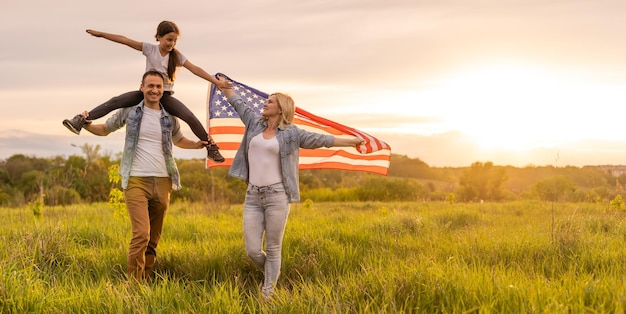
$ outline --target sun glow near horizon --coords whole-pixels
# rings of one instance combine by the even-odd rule
[[[623,85],[608,85],[585,81],[567,74],[512,63],[510,64],[496,64],[472,68],[437,81],[436,87],[428,92],[428,97],[436,108],[431,114],[441,115],[445,128],[460,131],[472,139],[479,148],[488,149],[498,148],[517,151],[524,151],[539,147],[550,147],[563,142],[592,138],[597,139],[614,139],[623,137],[616,130],[620,123],[616,110],[626,99]]]

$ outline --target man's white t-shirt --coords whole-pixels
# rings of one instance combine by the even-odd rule
[[[140,126],[138,141],[130,172],[130,176],[148,177],[169,177],[163,151],[162,134],[162,130],[160,121],[161,117],[161,110],[152,109],[145,106]]]

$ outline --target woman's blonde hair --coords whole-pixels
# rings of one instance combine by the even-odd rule
[[[279,107],[281,111],[281,116],[279,120],[279,127],[283,128],[288,125],[291,124],[294,117],[295,111],[295,103],[293,99],[289,95],[281,93],[274,93],[275,96]]]

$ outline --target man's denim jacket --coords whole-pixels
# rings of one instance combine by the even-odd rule
[[[106,129],[111,132],[115,131],[126,125],[126,132],[124,150],[119,173],[122,177],[122,188],[126,190],[130,176],[131,167],[136,150],[139,134],[140,125],[144,110],[144,101],[135,106],[121,109],[108,119],[105,124]],[[178,120],[165,111],[161,105],[161,113],[162,145],[167,169],[172,182],[172,190],[178,190],[181,188],[179,171],[178,170],[172,154],[172,143],[178,141],[183,137]]]

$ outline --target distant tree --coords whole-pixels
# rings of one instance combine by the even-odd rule
[[[571,166],[566,167],[562,168],[561,174],[571,179],[573,183],[577,186],[585,188],[591,188],[595,187],[602,186],[614,185],[617,179],[609,173],[598,169],[594,167],[584,167],[580,168]]]
[[[556,176],[544,179],[536,183],[532,188],[533,194],[537,196],[540,199],[546,201],[556,201],[569,200],[565,198],[569,195],[570,197],[576,189],[576,187],[569,178],[561,175]]]
[[[299,174],[299,182],[301,190],[311,189],[326,188],[333,189],[353,187],[359,185],[364,178],[368,176],[381,176],[368,173],[354,171],[336,170],[315,169],[311,170],[302,170]]]
[[[6,192],[1,188],[0,189],[0,206],[9,206],[11,205],[11,201],[12,199],[10,194]]]
[[[229,181],[231,177],[228,174],[229,168],[223,167],[219,167],[207,169],[205,159],[200,159],[182,160],[177,160],[179,172],[181,173],[181,178],[182,190],[172,192],[172,201],[183,200],[197,202],[214,203],[229,202],[234,199],[240,199],[236,195],[240,194],[240,190],[234,190],[229,187]],[[242,182],[244,186],[246,182],[236,179]],[[242,191],[245,193],[245,187]]]
[[[400,155],[392,154],[388,173],[389,176],[402,177],[407,177],[423,179],[436,179],[437,177],[436,173],[424,162],[418,158],[412,159],[405,155]]]
[[[245,194],[246,192],[247,186],[245,181],[238,178],[230,177],[226,177],[226,191],[228,191],[226,202],[227,201],[232,204],[233,203],[238,204],[243,202],[245,198]]]
[[[24,196],[27,201],[32,201],[36,199],[40,196],[42,188],[42,180],[43,172],[36,170],[30,170],[30,171],[23,173],[20,177],[15,183],[15,186],[22,192]]]
[[[599,186],[591,189],[587,192],[587,194],[586,201],[593,202],[600,202],[604,200],[610,200],[612,196],[609,190],[606,186]]]
[[[619,185],[626,186],[626,174],[620,174],[617,178],[617,182]]]
[[[7,159],[5,166],[6,171],[12,183],[18,182],[24,173],[30,172],[34,170],[41,171],[45,171],[47,168],[47,162],[44,160],[39,160],[33,157],[28,157],[24,155],[20,154],[15,154]]]
[[[83,145],[79,147],[85,156],[87,164],[89,164],[94,161],[100,158],[101,156],[99,152],[100,152],[101,147],[99,144],[95,145],[91,145],[87,143],[84,143]],[[73,146],[78,147],[78,146],[72,144]]]
[[[102,157],[102,156],[97,159],[92,159],[87,165],[87,174],[82,181],[84,185],[86,194],[80,196],[85,200],[89,202],[99,202],[107,200],[110,189],[110,184],[108,176],[108,168],[113,164],[117,164],[117,162],[112,163],[107,157]]]
[[[391,178],[380,176],[368,176],[363,181],[356,189],[359,201],[415,201],[427,198],[429,194],[426,188],[413,179],[405,178]]]
[[[0,184],[10,184],[11,182],[8,172],[7,173],[6,168],[0,168]]]
[[[118,163],[118,161],[111,161],[110,156],[100,154],[101,145],[91,145],[86,143],[81,146],[74,146],[80,148],[85,157],[70,155],[65,165],[66,177],[72,179],[71,184],[66,187],[77,191],[83,200],[90,202],[96,202],[107,201],[109,196],[110,186],[108,175],[108,169],[114,163]]]
[[[462,175],[459,183],[460,185],[458,194],[462,201],[495,200],[500,200],[503,194],[502,187],[507,178],[504,167],[495,167],[492,162],[474,162],[470,168],[465,170]]]

